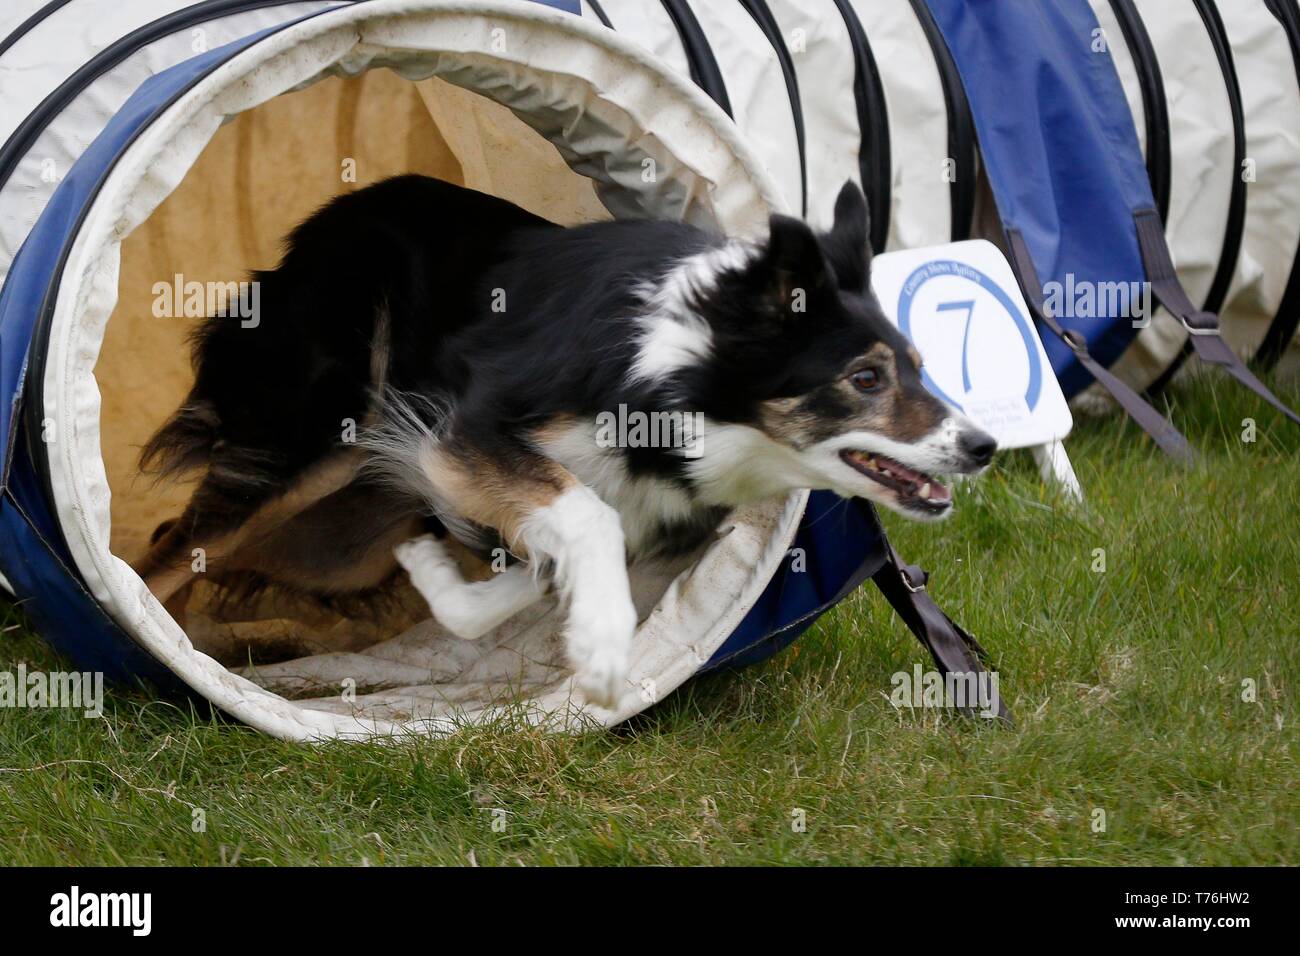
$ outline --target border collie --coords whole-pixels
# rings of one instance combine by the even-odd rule
[[[974,473],[990,463],[996,441],[923,388],[917,353],[884,316],[869,288],[868,214],[862,192],[850,182],[840,191],[830,232],[819,234],[798,220],[775,214],[762,241],[727,239],[679,222],[621,221],[562,228],[491,196],[420,176],[401,176],[337,198],[294,229],[279,267],[259,273],[262,312],[254,326],[218,317],[207,319],[193,340],[195,383],[186,400],[143,449],[141,467],[166,477],[201,468],[203,476],[182,516],[161,526],[137,571],[179,620],[193,579],[191,550],[201,546],[218,585],[257,581],[328,599],[375,592],[403,568],[440,623],[462,638],[478,637],[556,587],[566,606],[566,650],[579,687],[591,702],[612,706],[623,692],[636,617],[629,590],[628,561],[698,547],[734,506],[808,487],[863,497],[911,517],[934,520],[950,512],[953,497],[934,473]],[[515,561],[487,582],[465,582],[449,549],[449,537],[480,554],[505,546]],[[676,428],[627,428],[611,440],[611,415],[625,425],[637,416],[669,416]]]

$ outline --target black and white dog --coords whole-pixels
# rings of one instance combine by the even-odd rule
[[[631,221],[560,228],[504,201],[428,178],[407,175],[337,198],[295,229],[279,268],[256,274],[262,301],[257,327],[209,318],[194,340],[195,385],[184,403],[144,448],[141,466],[168,475],[201,468],[205,473],[182,517],[163,525],[137,571],[178,617],[193,579],[191,552],[201,546],[217,582],[256,581],[328,598],[376,591],[403,567],[441,624],[466,639],[481,635],[541,596],[552,581],[567,605],[566,647],[580,687],[592,701],[610,704],[623,692],[636,617],[629,591],[627,563],[650,554],[697,547],[733,506],[807,487],[867,498],[909,516],[933,520],[951,511],[952,494],[933,474],[975,472],[989,463],[996,442],[922,387],[918,356],[882,313],[868,287],[868,214],[860,189],[844,186],[829,234],[778,214],[763,241],[728,240],[680,223]],[[447,534],[480,554],[502,544],[520,560],[486,582],[466,583],[446,545]],[[619,441],[601,433],[613,415],[676,416],[672,442]]]

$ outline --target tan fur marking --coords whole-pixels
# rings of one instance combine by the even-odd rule
[[[907,443],[919,441],[939,425],[943,418],[942,408],[936,400],[922,395],[919,400],[909,400],[897,385],[892,385],[882,399],[862,416],[869,429],[895,440]]]
[[[493,579],[498,571],[493,569],[492,564],[482,559],[453,536],[448,536],[443,542],[443,546],[451,555],[456,562],[464,579],[470,583],[476,583]]]
[[[819,417],[803,408],[803,396],[773,399],[762,403],[759,410],[759,428],[773,438],[797,449],[806,447],[815,442]]]
[[[864,353],[859,361],[864,360],[880,363],[886,363],[895,359],[895,351],[886,343],[882,341],[874,344]]]
[[[228,537],[228,547],[233,548],[249,538],[263,533],[348,485],[356,476],[361,464],[361,456],[353,450],[333,454],[310,467],[287,491],[261,507],[238,529]]]
[[[371,344],[371,357],[370,368],[371,386],[376,394],[382,395],[387,382],[391,348],[391,315],[387,302],[383,302],[377,309],[373,336]],[[370,417],[374,417],[378,409],[371,409]]]
[[[439,446],[426,457],[426,475],[438,492],[458,514],[472,522],[495,529],[513,546],[518,539],[522,524],[532,513],[549,505],[564,492],[577,485],[577,479],[560,464],[541,456],[531,456],[509,463],[500,462],[472,450],[457,454]]]
[[[759,411],[759,427],[772,438],[796,449],[806,448],[831,434],[857,430],[871,431],[902,442],[917,442],[940,424],[945,413],[939,402],[925,393],[906,395],[900,385],[899,364],[904,358],[885,342],[878,342],[845,366],[843,376],[822,389],[833,389],[846,408],[853,411],[841,418],[832,419],[809,407],[808,395],[769,400],[761,405]],[[865,398],[850,382],[851,374],[865,367],[877,367],[882,369],[882,386]],[[920,356],[909,346],[908,355],[915,361]]]
[[[562,415],[535,429],[531,434],[534,445],[541,447],[564,440],[578,423],[578,419],[571,415]]]

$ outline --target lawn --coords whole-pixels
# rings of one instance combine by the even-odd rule
[[[961,493],[957,516],[939,527],[887,519],[900,551],[934,570],[932,593],[992,652],[1016,727],[890,705],[890,675],[929,660],[869,584],[786,651],[761,667],[699,680],[616,731],[570,738],[501,727],[468,731],[454,738],[387,745],[291,745],[137,692],[112,691],[99,721],[69,710],[0,710],[0,864],[1269,864],[1295,864],[1300,858],[1296,688],[1300,680],[1300,534],[1300,430],[1222,378],[1176,391],[1172,416],[1203,456],[1190,471],[1165,461],[1132,426],[1119,420],[1079,421],[1068,447],[1090,503],[1080,510],[1052,497],[1025,453],[1008,454],[981,482]],[[5,607],[0,670],[65,667],[27,628],[19,611]],[[1242,441],[1247,415],[1256,417],[1255,442]]]

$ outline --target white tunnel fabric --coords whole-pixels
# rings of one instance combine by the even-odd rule
[[[47,95],[98,51],[177,7],[175,0],[136,0],[127,4],[116,0],[81,0],[69,3],[47,14],[0,56],[0,75],[6,95],[0,101],[0,141],[5,140]]]
[[[947,243],[952,239],[952,174],[945,90],[931,47],[909,0],[849,0],[867,36],[880,73],[887,108],[891,158],[889,250]]]
[[[1165,88],[1172,178],[1167,232],[1178,274],[1194,303],[1204,303],[1219,267],[1235,176],[1246,179],[1244,219],[1240,245],[1224,301],[1218,309],[1224,338],[1244,358],[1252,358],[1277,314],[1300,243],[1300,86],[1294,81],[1295,62],[1285,30],[1263,2],[1222,2],[1215,4],[1228,41],[1240,94],[1244,121],[1246,167],[1235,169],[1233,118],[1227,85],[1206,26],[1194,4],[1168,0],[1134,0],[1134,6],[1152,43]],[[1157,381],[1180,360],[1187,337],[1182,326],[1161,309],[1112,369],[1134,387],[1145,388]],[[1107,38],[1144,151],[1147,133],[1138,70],[1110,0],[1089,0]],[[1282,368],[1295,368],[1295,344]],[[1084,402],[1101,396],[1094,387]]]
[[[134,92],[147,78],[196,55],[195,44],[209,50],[306,14],[338,5],[336,0],[306,0],[231,14],[158,38],[93,81],[61,110],[18,162],[8,180],[0,184],[0,285],[11,262],[64,174]],[[41,29],[55,30],[57,14],[81,16],[82,3],[104,13],[108,23],[95,36],[96,45],[117,40],[138,27],[185,4],[170,0],[151,0],[137,5],[101,0],[75,0],[23,38],[10,52],[21,51],[29,40],[40,43],[49,67],[32,76],[17,65],[9,76],[9,53],[0,59],[0,77],[6,92],[3,103],[4,142],[27,115],[25,110],[13,110],[20,97],[10,98],[10,91],[23,90],[22,102],[38,104],[60,83],[77,71],[93,53]],[[133,15],[129,20],[119,8],[130,7]]]
[[[0,8],[0,42],[10,35],[25,21],[44,6],[43,0],[11,0],[11,2]]]
[[[690,64],[679,34],[664,6],[657,0],[600,0],[601,10],[609,20],[610,26],[627,39],[635,41],[671,67],[679,76],[690,77]],[[598,19],[591,3],[583,3],[583,17]]]
[[[459,719],[487,719],[496,712],[482,701],[451,700],[468,711],[452,718],[438,688],[387,687],[373,714],[340,706],[337,699],[293,704],[199,654],[126,563],[109,553],[109,493],[99,446],[99,393],[92,370],[116,296],[119,243],[176,185],[225,117],[332,72],[348,73],[383,63],[413,79],[433,75],[480,91],[514,108],[530,125],[557,140],[564,128],[571,138],[559,146],[578,168],[605,178],[605,191],[618,205],[653,207],[656,196],[672,212],[740,234],[759,234],[770,210],[782,207],[780,193],[722,115],[694,87],[667,74],[633,45],[611,33],[547,8],[497,2],[433,3],[410,0],[378,0],[332,11],[274,33],[218,68],[172,104],[125,151],[83,221],[64,272],[51,327],[43,392],[46,411],[66,439],[50,447],[50,480],[58,516],[79,571],[97,600],[152,653],[190,685],[229,713],[270,734],[296,739],[449,729]],[[696,564],[676,578],[639,629],[633,675],[645,694],[665,695],[697,670],[738,623],[769,581],[797,525],[806,493],[736,513]],[[627,701],[619,711],[571,711],[566,679],[545,686],[519,708],[530,720],[612,724],[642,708],[647,701]],[[466,648],[430,649],[447,637],[427,630],[380,645],[374,660],[431,670],[429,656],[451,659]],[[539,651],[557,652],[554,621],[526,630]],[[506,22],[514,32],[509,55],[492,52],[489,25]],[[639,176],[641,154],[657,160],[661,182],[647,185]],[[612,132],[620,133],[629,155],[616,155]],[[654,190],[629,202],[617,197],[632,190]]]
[[[832,0],[769,0],[769,6],[787,43],[798,81],[807,146],[808,180],[808,219],[816,226],[827,229],[833,221],[833,205],[839,189],[847,179],[861,183],[860,151],[862,140],[854,91],[856,65],[846,27]]]
[[[797,214],[802,210],[804,188],[793,103],[777,51],[754,19],[739,2],[729,3],[695,1],[691,6],[723,75],[734,121],[781,189],[788,209]]]
[[[1245,119],[1247,168],[1238,172],[1247,180],[1245,228],[1233,280],[1221,311],[1224,338],[1243,356],[1253,357],[1278,311],[1300,244],[1300,85],[1296,81],[1295,61],[1285,32],[1263,3],[1228,2],[1217,5],[1231,46],[1240,88]]]
[[[846,0],[851,13],[857,17],[866,36],[880,74],[887,116],[872,118],[888,129],[890,170],[888,250],[949,242],[952,232],[947,105],[941,77],[925,32],[908,0]],[[862,184],[863,135],[855,92],[857,68],[848,26],[835,0],[767,0],[780,26],[798,76],[807,147],[809,188],[808,216],[811,222],[824,228],[832,221],[835,198],[846,179]]]
[[[781,189],[789,209],[799,211],[802,201],[803,185],[793,108],[776,49],[740,2],[697,2],[689,4],[725,82],[732,118]],[[614,30],[668,62],[685,78],[691,75],[690,63],[677,26],[660,0],[600,0],[600,6]]]

